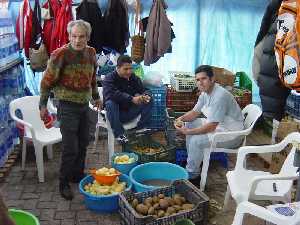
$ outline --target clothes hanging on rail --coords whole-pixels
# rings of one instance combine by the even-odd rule
[[[103,47],[107,47],[115,50],[120,53],[124,53],[128,44],[129,34],[128,17],[128,13],[126,5],[124,0],[108,0],[107,10],[103,14],[96,0],[83,0],[80,5],[76,9],[76,19],[82,19],[90,23],[92,28],[91,38],[88,44],[96,49],[97,53],[101,53]]]

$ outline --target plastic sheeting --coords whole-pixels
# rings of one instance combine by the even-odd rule
[[[176,36],[172,43],[172,53],[168,53],[156,63],[148,67],[144,67],[145,73],[152,71],[158,71],[164,75],[164,82],[169,82],[168,71],[188,71],[193,72],[197,65],[208,64],[226,68],[234,72],[243,71],[252,76],[251,66],[252,62],[254,44],[260,25],[262,17],[269,0],[184,0],[165,0],[168,5],[167,14],[171,22],[174,24],[173,29]],[[142,16],[148,16],[150,11],[152,1],[146,0],[141,0],[143,7],[143,11]],[[34,94],[38,90],[39,82],[39,76],[37,72],[38,77],[34,80],[30,81],[32,86],[30,89]],[[19,2],[13,2],[9,5],[14,17],[17,14]],[[131,11],[129,16],[131,34],[133,34],[134,28],[134,17]],[[258,91],[257,87],[254,87],[254,101],[259,101]],[[34,77],[27,74],[25,78]],[[130,46],[126,52],[130,53]]]

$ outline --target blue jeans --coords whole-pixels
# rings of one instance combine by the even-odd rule
[[[139,129],[144,128],[150,125],[150,121],[152,113],[151,112],[151,108],[152,110],[153,103],[152,98],[151,100],[148,104],[134,105],[130,106],[128,110],[124,110],[120,109],[119,104],[113,101],[109,100],[105,102],[105,106],[107,118],[109,121],[115,137],[119,137],[120,135],[124,134],[125,131],[122,124],[130,122],[141,114],[141,117],[138,123],[136,128]]]
[[[137,129],[145,128],[145,127],[149,126],[149,124],[151,117],[151,110],[153,105],[153,101],[152,100],[147,104],[136,105],[132,105],[127,111],[120,109],[119,104],[111,100],[108,100],[105,104],[106,114],[109,121],[115,137],[119,137],[121,135],[125,132],[122,124],[127,123],[131,121],[136,118],[141,113],[141,117],[137,125]]]

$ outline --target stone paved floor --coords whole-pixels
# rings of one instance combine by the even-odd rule
[[[94,213],[86,209],[83,200],[82,196],[79,192],[77,186],[73,184],[73,189],[75,192],[75,198],[71,201],[66,201],[60,197],[58,190],[58,172],[60,157],[59,145],[55,145],[54,159],[50,160],[45,156],[45,183],[38,183],[34,152],[32,147],[28,147],[28,151],[25,171],[21,171],[20,160],[15,164],[6,179],[0,184],[0,188],[3,194],[8,207],[12,208],[17,208],[29,211],[38,217],[41,225],[115,225],[119,224],[120,218],[118,214],[103,215]],[[213,162],[209,169],[208,181],[206,190],[206,194],[218,204],[211,204],[210,211],[210,224],[227,225],[231,225],[235,210],[235,206],[233,202],[229,212],[223,213],[221,209],[226,189],[226,177],[225,179],[226,170],[217,162]],[[107,165],[108,159],[106,151],[106,140],[101,140],[95,149],[92,144],[89,148],[87,159],[87,168],[98,167]],[[260,225],[264,223],[252,217],[247,217],[244,224],[251,225]],[[263,163],[255,158],[251,158],[249,165],[262,167]],[[235,162],[235,157],[230,157],[229,169],[233,169]]]

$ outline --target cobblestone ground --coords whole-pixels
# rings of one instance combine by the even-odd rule
[[[59,144],[54,147],[54,158],[48,161],[46,154],[44,155],[45,173],[45,183],[38,183],[36,166],[35,162],[34,151],[32,147],[28,147],[28,151],[25,171],[21,171],[21,164],[20,159],[18,160],[2,183],[0,183],[0,188],[4,195],[5,201],[10,208],[17,208],[29,211],[38,217],[41,225],[116,225],[120,223],[120,218],[118,214],[105,214],[103,215],[94,213],[86,209],[84,204],[82,195],[80,194],[76,185],[72,186],[75,193],[75,198],[71,201],[66,201],[60,197],[58,189],[58,172],[60,160]],[[235,210],[235,206],[233,203],[229,212],[223,213],[222,208],[224,197],[226,190],[226,177],[225,179],[226,170],[217,162],[212,162],[209,170],[208,181],[206,190],[206,194],[211,198],[210,211],[209,215],[210,219],[210,224],[227,225],[231,225]],[[101,140],[95,149],[92,144],[89,146],[87,158],[87,168],[98,167],[107,165],[108,160],[108,156],[106,144],[106,140]],[[260,225],[264,223],[252,217],[247,217],[244,224],[251,225]],[[231,157],[229,163],[229,169],[233,169],[235,162],[235,157]],[[257,166],[258,162],[257,158],[253,158],[250,162],[250,165]]]

